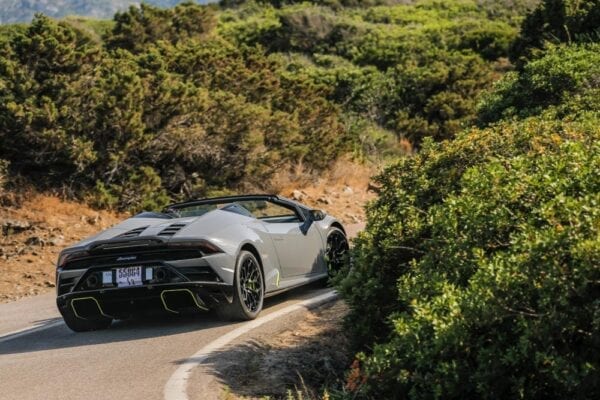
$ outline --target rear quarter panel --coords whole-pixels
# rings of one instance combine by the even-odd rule
[[[258,254],[264,273],[265,288],[267,292],[276,289],[278,285],[280,273],[280,269],[277,257],[271,236],[265,229],[263,223],[252,218],[241,216],[241,218],[237,223],[223,226],[222,228],[213,230],[210,234],[200,235],[200,237],[205,238],[221,248],[229,256],[227,263],[225,258],[206,257],[213,268],[222,270],[224,276],[221,277],[228,283],[233,284],[234,275],[237,256],[245,245],[249,245],[253,247]]]

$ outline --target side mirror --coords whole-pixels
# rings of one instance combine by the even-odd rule
[[[313,222],[322,220],[325,218],[325,214],[323,211],[319,210],[310,210],[308,216],[300,227],[301,232],[305,235],[306,235],[309,229]]]
[[[321,210],[310,210],[310,215],[312,220],[315,221],[320,221],[324,219],[325,219],[325,213]]]

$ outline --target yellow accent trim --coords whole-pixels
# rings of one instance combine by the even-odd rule
[[[163,295],[164,291],[162,291],[160,296],[163,306],[166,311],[171,312],[177,314],[179,314],[179,312],[171,309],[168,307],[164,299]]]
[[[280,281],[280,274],[279,270],[276,270],[277,274],[276,281],[276,286],[279,287]]]
[[[101,315],[107,318],[113,318],[112,316],[105,314],[100,305],[100,304],[96,298],[90,296],[88,297],[84,297],[72,299],[70,303],[72,311],[73,311],[76,317],[84,320],[88,320],[88,318],[83,317],[78,314],[74,306],[74,302],[76,301],[87,300],[93,300],[96,304]]]
[[[168,290],[163,290],[160,295],[163,306],[165,310],[173,313],[178,314],[179,312],[168,307],[164,298],[164,294],[170,292],[185,292],[189,293],[193,300],[196,306],[200,309],[208,312],[208,308],[203,305],[199,304],[199,303],[196,297],[191,290],[187,289],[166,289]]]

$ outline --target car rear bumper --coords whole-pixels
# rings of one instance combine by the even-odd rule
[[[233,287],[227,283],[219,282],[182,282],[174,283],[156,284],[122,288],[106,288],[66,293],[57,297],[57,306],[61,314],[69,313],[78,318],[85,319],[95,318],[101,316],[117,319],[126,318],[135,314],[141,314],[154,311],[162,311],[172,314],[178,314],[187,310],[206,310],[232,301]]]

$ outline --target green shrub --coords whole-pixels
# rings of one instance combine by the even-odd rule
[[[208,28],[195,26],[185,17],[199,14],[210,19],[212,9],[189,4],[166,10],[145,6],[119,15],[106,47],[72,24],[38,16],[26,30],[0,42],[0,157],[10,161],[15,171],[34,179],[39,188],[67,185],[74,191],[99,193],[99,206],[126,209],[162,204],[166,196],[177,199],[203,195],[216,188],[266,189],[275,172],[301,160],[309,169],[323,170],[349,149],[347,134],[339,107],[326,98],[328,89],[303,74],[288,73],[282,60],[269,59],[262,48],[235,44],[209,32]],[[153,182],[147,194],[133,195],[131,183],[144,177]],[[137,29],[147,34],[129,44],[120,39]]]
[[[16,34],[7,42],[0,45],[0,152],[2,157],[11,161],[15,168],[29,174],[49,174],[55,178],[62,179],[79,172],[95,159],[89,143],[80,135],[73,135],[80,128],[73,122],[81,119],[77,108],[70,108],[71,94],[68,88],[86,73],[88,63],[93,64],[97,62],[97,53],[84,35],[79,34],[64,23],[58,23],[45,17],[37,17],[23,33]]]
[[[438,140],[451,139],[474,119],[478,93],[490,85],[492,78],[492,69],[478,55],[468,52],[439,52],[426,63],[408,63],[388,72],[402,89],[394,93],[387,99],[388,105],[395,113],[389,122],[397,133],[417,144],[428,137]]]
[[[127,12],[117,13],[114,18],[115,24],[112,30],[105,38],[109,48],[122,48],[135,52],[142,51],[146,45],[161,40],[168,41],[172,43],[191,38],[202,38],[210,34],[216,23],[214,12],[212,8],[200,6],[191,2],[186,2],[169,9],[158,8],[142,3],[139,7],[131,6]]]
[[[123,184],[112,184],[106,185],[99,181],[96,184],[95,190],[91,193],[93,205],[104,208],[117,208],[129,211],[133,213],[145,210],[159,210],[166,206],[171,200],[162,186],[161,178],[153,168],[146,166],[142,166],[136,170],[132,171]]]
[[[517,34],[515,23],[524,0],[495,3],[466,0],[447,2],[420,0],[415,2],[335,0],[326,2],[252,1],[227,9],[188,3],[164,10],[145,4],[117,14],[112,22],[69,18],[59,22],[40,15],[28,25],[0,29],[0,158],[11,161],[11,169],[43,188],[67,186],[74,192],[98,192],[105,206],[130,209],[137,207],[132,201],[145,201],[127,194],[128,182],[148,167],[159,176],[161,189],[173,200],[203,195],[213,190],[266,190],[275,172],[301,162],[308,170],[323,171],[342,154],[351,154],[357,159],[386,159],[408,151],[428,136],[440,141],[451,137],[474,119],[476,99],[494,75],[494,60],[506,54],[508,41]]]
[[[600,43],[591,44],[551,46],[544,56],[527,64],[520,73],[513,72],[506,75],[487,96],[484,96],[479,107],[479,121],[484,124],[497,121],[504,118],[523,117],[539,114],[543,111],[553,113],[555,118],[562,118],[567,115],[575,115],[593,110],[599,111],[600,97]]]
[[[402,159],[376,178],[381,187],[378,199],[368,206],[368,226],[355,243],[354,264],[336,278],[337,286],[352,310],[346,321],[358,351],[357,360],[348,374],[347,388],[353,398],[478,398],[589,399],[600,396],[600,293],[598,264],[600,260],[600,125],[598,80],[600,60],[597,43],[573,45],[546,46],[546,53],[505,76],[481,101],[478,116],[482,129],[469,128],[450,141],[434,143],[435,134],[427,129],[432,119],[421,99],[432,102],[439,88],[440,77],[461,75],[454,72],[443,74],[459,63],[429,63],[399,70],[403,87],[417,89],[398,93],[400,106],[404,95],[409,101],[399,108],[399,119],[408,132],[425,132],[422,148],[415,156]],[[452,87],[439,92],[438,110],[454,109],[468,98]],[[582,2],[580,15],[593,15],[592,2]],[[482,78],[473,79],[463,78],[466,89]],[[470,112],[465,112],[463,121],[468,125]],[[558,13],[549,17],[564,18]]]
[[[254,45],[260,44],[268,47],[273,44],[281,27],[281,23],[278,15],[275,9],[271,7],[260,7],[256,4],[252,4],[235,11],[224,11],[219,18],[219,23],[217,29],[221,36],[237,44]]]
[[[360,356],[365,383],[358,392],[364,398],[594,398],[600,395],[599,352],[600,324],[598,287],[600,254],[600,141],[598,119],[575,123],[545,121],[535,118],[462,133],[454,141],[437,144],[427,141],[416,156],[403,159],[377,178],[382,188],[378,199],[368,207],[368,226],[357,242],[355,266],[339,282],[339,288],[352,310],[347,322],[359,348],[372,349]]]

